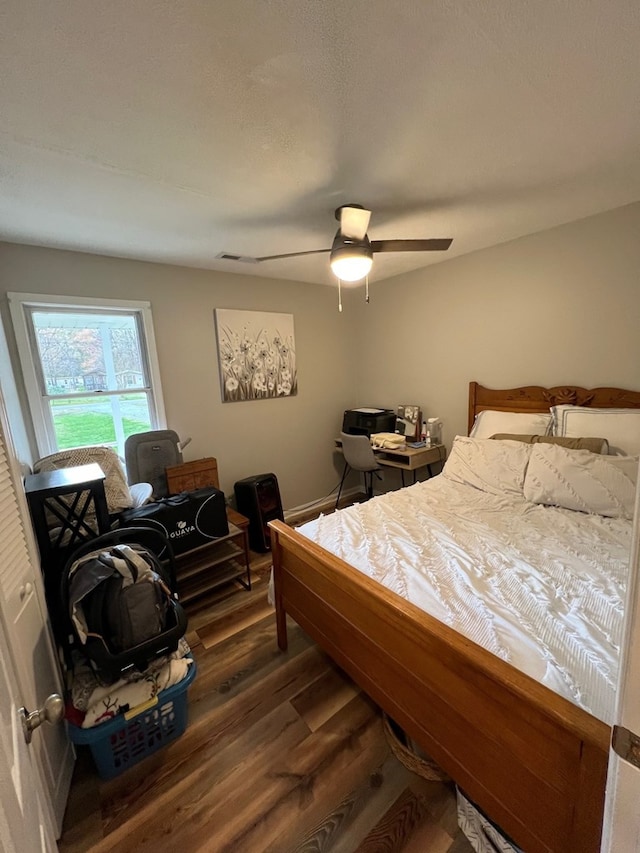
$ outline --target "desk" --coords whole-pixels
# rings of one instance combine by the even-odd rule
[[[446,449],[444,445],[435,445],[427,447],[415,448],[406,447],[402,449],[373,448],[377,460],[380,466],[395,468],[401,471],[402,485],[405,485],[404,472],[409,471],[413,472],[413,482],[416,483],[417,470],[424,467],[428,467],[429,477],[434,476],[431,465],[442,463],[446,460]],[[340,439],[335,439],[336,449],[341,450],[342,443]]]

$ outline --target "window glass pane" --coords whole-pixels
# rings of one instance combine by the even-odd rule
[[[153,343],[151,307],[148,302],[107,299],[100,303],[95,300],[81,297],[52,296],[33,294],[25,299],[22,294],[8,293],[9,301],[39,455],[45,456],[59,449],[104,444],[114,446],[122,456],[126,438],[134,433],[162,428],[165,424],[157,356]]]
[[[149,408],[149,401],[145,392],[120,395],[98,395],[87,398],[64,398],[58,397],[50,400],[50,405],[55,435],[58,449],[96,445],[110,445],[122,455],[124,439],[132,434],[153,429]]]
[[[114,391],[148,387],[136,320],[132,314],[112,314],[97,312],[86,312],[34,310],[32,314],[34,331],[42,368],[43,392],[47,395],[54,396],[97,391]]]

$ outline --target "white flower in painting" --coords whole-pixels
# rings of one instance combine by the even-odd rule
[[[277,391],[278,395],[289,395],[291,391],[291,384],[283,382],[278,384]]]
[[[245,337],[240,343],[239,347],[242,354],[247,354],[251,349],[252,345],[249,339]]]
[[[231,392],[236,391],[239,385],[238,380],[233,376],[229,376],[226,381],[226,387],[227,391]]]
[[[232,365],[235,360],[235,354],[230,348],[226,348],[222,354],[222,361],[224,369],[229,369]]]
[[[266,391],[266,378],[263,372],[257,372],[254,377],[254,387],[256,391],[261,392]]]
[[[291,374],[289,370],[285,368],[285,369],[282,370],[281,374],[281,378],[283,383],[291,383]]]
[[[267,385],[269,392],[273,392],[273,391],[275,387],[275,379],[271,376],[270,376],[267,381]]]

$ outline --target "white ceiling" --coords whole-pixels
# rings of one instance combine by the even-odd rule
[[[317,283],[332,283],[326,255],[246,266],[215,259],[221,251],[251,256],[329,247],[337,225],[332,212],[341,203],[356,202],[372,209],[370,238],[454,237],[448,253],[376,255],[373,278],[380,279],[640,199],[640,4],[634,0],[188,0],[3,0],[0,16],[0,239]]]

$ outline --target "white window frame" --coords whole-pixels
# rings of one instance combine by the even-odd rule
[[[17,347],[39,455],[46,456],[56,451],[56,439],[47,399],[43,397],[38,378],[40,367],[35,361],[33,348],[30,339],[28,311],[39,308],[49,311],[59,308],[67,310],[76,308],[81,311],[96,309],[113,313],[135,313],[140,317],[142,333],[141,348],[148,365],[151,393],[149,398],[152,427],[156,429],[166,429],[166,419],[150,302],[87,297],[18,293],[7,293]]]

